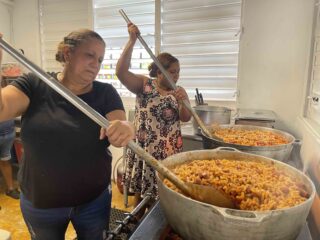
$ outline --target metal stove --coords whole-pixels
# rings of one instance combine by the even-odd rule
[[[136,216],[139,211],[143,208],[151,201],[151,198],[148,194],[132,212],[128,212],[118,211],[120,210],[115,211],[112,209],[110,216],[109,230],[108,234],[105,239],[106,240],[124,240],[129,239],[129,237],[135,230],[142,220],[138,221],[136,220]]]

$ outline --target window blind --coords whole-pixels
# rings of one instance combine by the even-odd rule
[[[195,88],[200,89],[206,99],[210,99],[231,100],[235,100],[237,84],[237,72],[239,45],[240,17],[241,15],[241,0],[204,0],[200,1],[188,0],[163,0],[161,11],[161,52],[169,52],[178,58],[181,66],[180,77],[178,84],[184,87],[191,96],[195,96]]]
[[[155,0],[94,0],[93,2],[94,28],[104,39],[106,43],[106,50],[105,57],[98,75],[97,80],[111,83],[118,91],[120,95],[125,97],[134,95],[126,89],[116,77],[115,72],[116,64],[129,37],[127,30],[127,23],[120,14],[118,10],[123,9],[128,16],[139,28],[141,32],[141,35],[152,51],[155,51]],[[147,67],[152,61],[149,55],[139,41],[137,41],[133,52],[130,70],[136,73],[147,75],[148,73]]]
[[[41,53],[42,68],[49,72],[54,71],[61,71],[62,68],[60,63],[55,60],[55,56],[57,49],[58,43],[63,40],[66,35],[72,31],[82,28],[91,28],[90,24],[90,20],[91,16],[90,11],[91,1],[83,0],[39,0],[40,25]]]
[[[79,28],[90,27],[92,13],[94,30],[98,32],[105,40],[107,44],[105,58],[97,77],[98,81],[106,81],[114,85],[122,96],[134,96],[117,79],[115,75],[115,66],[124,46],[128,39],[126,23],[118,11],[122,8],[131,20],[139,26],[143,38],[153,52],[170,52],[180,60],[181,68],[181,73],[178,85],[185,87],[191,99],[195,94],[195,87],[199,88],[206,99],[235,100],[237,80],[237,72],[241,7],[241,0],[204,0],[200,1],[186,0],[95,0],[91,1],[79,0],[39,0],[42,67],[48,71],[58,71],[62,68],[55,60],[56,47],[65,35],[71,31]],[[137,40],[131,63],[131,71],[142,74],[148,75],[147,67],[152,61],[150,57],[141,44]],[[155,17],[160,12],[160,18]]]
[[[310,85],[310,93],[308,97],[307,115],[313,120],[319,124],[320,124],[320,9],[319,4],[320,6],[320,1],[317,1],[315,6],[316,10],[315,26],[314,35],[314,40],[313,61],[311,74]]]

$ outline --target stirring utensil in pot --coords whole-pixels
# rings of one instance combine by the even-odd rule
[[[167,178],[186,194],[197,200],[223,207],[233,207],[233,202],[229,197],[212,186],[209,190],[203,186],[190,186],[177,177],[172,171],[167,168],[134,142],[131,140],[127,146],[133,150],[138,155],[142,158],[151,166],[161,174]],[[97,112],[81,99],[79,98],[67,88],[25,57],[11,46],[4,40],[0,37],[0,46],[13,57],[29,69],[49,86],[95,122],[102,127],[106,129],[109,125],[109,121],[107,119]]]
[[[141,36],[142,35],[138,35],[137,37],[143,46],[159,69],[164,75],[168,82],[170,86],[173,90],[176,90],[177,88],[176,84],[174,82],[171,77],[159,61],[155,56],[144,40]],[[194,118],[203,131],[207,136],[211,137],[211,134],[205,126],[201,119],[200,118],[191,106],[189,102],[186,100],[184,100],[182,101],[185,107],[187,108]],[[120,13],[123,17],[127,23],[131,23],[130,19],[128,17],[122,9],[118,11],[120,12]]]

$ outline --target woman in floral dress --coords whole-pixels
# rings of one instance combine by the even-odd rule
[[[178,87],[174,92],[171,88],[165,77],[153,62],[149,67],[149,74],[151,78],[146,76],[132,73],[129,70],[133,48],[137,39],[137,35],[140,34],[139,29],[131,23],[128,24],[129,39],[121,56],[117,64],[116,73],[120,81],[132,92],[136,94],[135,120],[136,138],[136,142],[146,151],[158,160],[163,160],[169,156],[182,151],[182,138],[181,134],[180,121],[186,122],[190,120],[191,115],[182,103],[182,100],[189,100],[186,92],[182,87]],[[157,198],[158,192],[155,175],[155,170],[146,164],[147,163],[128,148],[126,155],[127,168],[124,177],[124,184],[128,187],[129,191],[135,193],[136,200],[137,205],[147,193],[151,193],[154,198]],[[169,53],[161,53],[157,58],[162,65],[171,76],[172,80],[176,82],[178,81],[180,69],[179,61]]]

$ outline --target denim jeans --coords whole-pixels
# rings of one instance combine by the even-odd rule
[[[78,240],[102,240],[104,237],[108,229],[111,205],[111,199],[112,197],[111,188],[105,190],[98,198],[89,203],[75,207],[61,208],[41,209],[33,207],[32,203],[26,199],[22,193],[21,195],[20,206],[25,221],[31,236],[31,240],[61,240],[65,239],[65,233],[70,220],[76,232]]]
[[[15,137],[15,132],[13,132],[8,134],[2,135],[0,135],[0,160],[7,161],[11,159],[11,148],[12,148]]]

